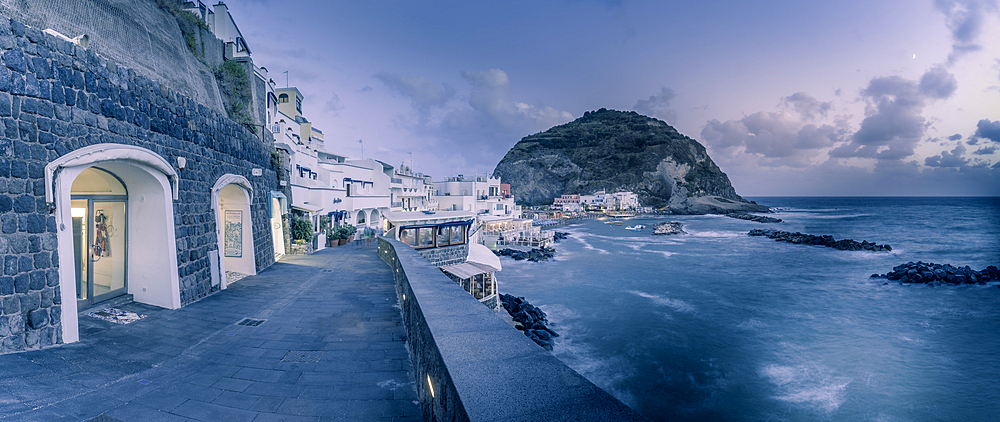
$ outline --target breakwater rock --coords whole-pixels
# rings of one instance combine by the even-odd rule
[[[723,214],[728,217],[745,220],[753,221],[763,223],[779,223],[783,221],[781,219],[759,215],[739,212],[730,212],[732,213]]]
[[[968,266],[962,267],[956,267],[949,264],[940,264],[919,262],[911,262],[894,267],[892,271],[886,274],[873,274],[871,278],[885,278],[903,283],[951,284],[984,284],[989,281],[1000,281],[1000,269],[995,266],[989,266],[983,270],[977,271]]]
[[[653,235],[667,235],[682,234],[686,233],[682,229],[682,223],[678,222],[669,221],[667,222],[655,223],[654,228]]]
[[[881,245],[865,241],[859,242],[849,239],[836,240],[831,235],[824,235],[820,236],[796,232],[794,233],[784,231],[769,229],[753,229],[747,234],[750,236],[764,236],[778,241],[782,241],[797,244],[815,245],[824,246],[840,250],[859,251],[874,251],[879,252],[892,250],[891,245]]]
[[[569,234],[568,232],[558,232],[557,230],[554,234],[553,238],[554,242],[559,242],[559,241],[567,239]]]
[[[509,256],[515,260],[528,260],[534,262],[544,261],[554,257],[555,248],[534,248],[529,251],[523,251],[507,248],[499,249],[494,252],[497,256]]]
[[[511,316],[513,320],[519,324],[516,328],[522,331],[525,335],[548,351],[553,351],[553,343],[552,338],[560,336],[555,332],[547,327],[547,317],[544,311],[532,305],[522,297],[517,297],[507,294],[501,294],[500,298],[502,305]]]

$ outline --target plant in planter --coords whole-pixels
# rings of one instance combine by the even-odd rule
[[[299,217],[292,217],[290,220],[290,227],[293,240],[302,240],[303,243],[311,241],[313,238],[312,222],[308,219]]]

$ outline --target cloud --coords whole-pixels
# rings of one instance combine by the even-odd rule
[[[988,119],[982,119],[977,124],[977,130],[974,136],[991,140],[991,141],[1000,143],[1000,120],[996,121],[992,121]]]
[[[964,137],[960,134],[957,134],[957,133],[948,137],[947,139],[953,141],[960,140]]]
[[[334,93],[331,93],[330,97],[324,105],[322,110],[325,112],[337,114],[335,113],[345,108],[340,104],[340,100],[338,95]]]
[[[455,96],[455,89],[445,83],[435,83],[424,77],[387,73],[378,73],[373,76],[387,86],[393,93],[410,99],[412,107],[425,116],[431,108],[443,106]]]
[[[912,156],[916,145],[924,135],[927,125],[922,113],[929,100],[945,99],[953,95],[958,85],[953,75],[942,66],[938,65],[928,70],[918,82],[895,76],[877,77],[872,79],[866,88],[861,91],[861,95],[867,104],[864,118],[858,131],[853,134],[852,140],[831,151],[831,156],[845,158],[852,157],[873,158],[885,160],[897,160]]]
[[[799,113],[804,119],[813,120],[817,117],[825,117],[832,108],[832,102],[820,102],[815,98],[804,92],[798,92],[782,99],[783,104],[791,107]]]
[[[675,110],[669,108],[670,101],[676,96],[675,92],[671,89],[666,87],[662,87],[660,93],[652,95],[647,99],[639,99],[632,109],[639,113],[645,115],[659,118],[671,124],[676,124],[677,114]]]
[[[520,137],[549,128],[573,119],[572,113],[560,111],[548,106],[535,106],[510,100],[511,87],[508,75],[500,69],[491,69],[483,72],[465,71],[460,74],[471,86],[468,105],[472,110],[459,110],[447,118],[452,124],[469,125],[474,121],[484,128],[503,135]]]
[[[935,0],[935,7],[945,15],[947,28],[951,31],[953,45],[951,54],[949,56],[949,64],[953,64],[959,57],[969,52],[977,51],[983,48],[978,43],[983,28],[986,15],[997,11],[996,1],[987,0]]]
[[[374,90],[373,89],[371,86],[364,86],[364,87],[357,91],[357,92],[362,93],[370,92]]]
[[[966,148],[962,143],[958,143],[956,147],[951,152],[947,151],[942,151],[940,154],[925,158],[925,165],[931,167],[961,167],[967,164],[968,160],[961,156],[966,152]]]
[[[707,122],[701,133],[702,139],[713,148],[735,157],[743,153],[752,155],[758,158],[759,164],[769,167],[785,167],[801,168],[811,165],[812,160],[823,150],[843,140],[847,132],[843,122],[832,124],[817,124],[810,122],[820,109],[830,109],[817,101],[802,101],[804,97],[800,96],[791,101],[798,103],[799,116],[786,111],[770,112],[757,112],[737,120],[721,121],[714,119]]]
[[[974,155],[991,155],[997,152],[998,148],[995,146],[985,146],[973,152]]]

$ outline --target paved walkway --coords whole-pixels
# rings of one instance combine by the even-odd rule
[[[247,277],[225,290],[175,311],[132,303],[121,308],[149,315],[128,325],[119,325],[80,315],[81,342],[45,350],[0,356],[0,420],[33,421],[210,421],[420,421],[419,409],[390,269],[371,250],[337,247],[306,256],[288,256],[256,276]],[[246,318],[265,320],[258,326],[236,325]]]

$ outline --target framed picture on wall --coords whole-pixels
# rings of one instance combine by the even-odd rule
[[[242,257],[242,211],[238,210],[225,210],[224,233],[224,257]]]

